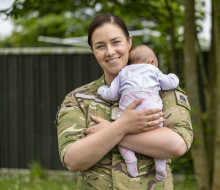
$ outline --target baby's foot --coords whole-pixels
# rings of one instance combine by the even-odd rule
[[[163,180],[166,176],[167,175],[166,168],[166,159],[156,159],[155,157],[154,161],[155,159],[155,165],[156,173],[155,178],[158,180]]]
[[[160,172],[157,171],[155,177],[156,179],[160,181],[161,180],[163,180],[166,176],[166,174],[167,176],[166,171]]]
[[[133,162],[126,163],[127,167],[127,170],[130,175],[130,176],[135,177],[139,176],[138,175],[137,165],[137,161],[133,161]]]

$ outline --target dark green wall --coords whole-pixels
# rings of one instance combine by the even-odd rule
[[[33,51],[27,53],[23,52],[14,52],[0,53],[0,167],[7,168],[27,168],[32,161],[39,161],[43,167],[50,169],[62,169],[58,154],[56,128],[54,122],[58,106],[61,104],[66,94],[76,88],[92,81],[100,77],[102,72],[92,53],[86,52],[82,53],[76,52],[45,52],[38,53]]]

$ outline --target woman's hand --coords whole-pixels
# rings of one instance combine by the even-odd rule
[[[96,116],[93,116],[92,114],[91,118],[97,123],[98,123],[97,125],[90,127],[85,130],[85,133],[87,136],[92,134],[96,132],[105,127],[107,127],[112,123],[110,122],[109,121]]]
[[[133,102],[124,110],[124,111],[119,119],[117,119],[118,125],[120,125],[120,129],[121,128],[125,129],[123,130],[125,134],[134,133],[145,132],[159,127],[160,123],[161,123],[165,120],[163,119],[157,119],[164,116],[164,113],[161,113],[161,109],[157,108],[144,110],[139,111],[135,110],[135,107],[139,104],[140,104],[142,100],[137,100]],[[105,127],[108,127],[111,123],[111,122],[96,116],[91,116],[94,121],[98,124],[85,130],[85,133],[87,136],[93,134],[101,129]]]
[[[157,119],[164,116],[164,113],[161,112],[161,109],[157,108],[152,109],[140,110],[140,111],[135,110],[135,107],[139,104],[140,104],[142,100],[140,99],[141,100],[136,100],[129,105],[123,112],[120,118],[115,121],[118,122],[119,122],[120,128],[121,126],[124,130],[124,133],[127,134],[132,133],[136,133],[145,132],[159,127],[159,125],[165,120],[163,119]]]

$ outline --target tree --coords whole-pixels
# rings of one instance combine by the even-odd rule
[[[218,74],[216,78],[216,88],[217,89],[216,108],[217,106],[216,113],[217,111],[215,120],[216,119],[214,144],[214,164],[213,177],[213,181],[212,190],[215,190],[220,189],[220,183],[219,179],[220,175],[220,148],[219,150],[220,142],[220,120],[219,122],[220,114],[220,75]],[[214,14],[213,21],[214,26],[213,30],[215,42],[215,53],[214,51],[216,67],[217,73],[220,73],[220,27],[220,11],[219,13],[220,7],[220,1],[218,0],[213,0],[213,10]]]
[[[194,1],[189,0],[185,0],[186,7],[185,16],[184,54],[185,72],[185,79],[187,91],[189,92],[189,97],[192,108],[192,122],[194,125],[194,135],[195,133],[194,143],[191,151],[193,158],[196,177],[198,184],[200,190],[216,190],[220,189],[219,174],[220,176],[220,151],[219,147],[220,143],[220,130],[219,126],[220,124],[219,119],[220,113],[219,109],[220,101],[220,87],[220,76],[216,74],[220,72],[220,16],[219,12],[220,8],[220,0],[212,0],[212,38],[210,52],[210,58],[206,72],[204,69],[204,63],[200,58],[200,69],[197,68],[196,59],[196,34],[195,34]],[[203,121],[201,114],[200,101],[198,85],[198,74],[197,70],[200,70],[202,74],[203,86],[203,90],[205,95],[206,105],[205,118]],[[189,70],[191,71],[189,75]],[[198,43],[198,47],[200,47]]]
[[[64,14],[56,15],[52,13],[51,13],[39,18],[35,16],[29,19],[24,18],[20,18],[15,20],[14,21],[15,28],[11,36],[10,36],[1,42],[1,46],[14,47],[12,46],[20,47],[33,46],[31,47],[42,46],[55,46],[54,44],[44,43],[38,41],[38,37],[41,36],[45,36],[66,38],[71,37],[74,33],[78,36],[80,36],[85,35],[86,27],[86,25],[82,25],[82,19],[69,17],[63,13]]]
[[[202,117],[201,109],[199,100],[200,100],[199,96],[198,81],[198,72],[196,57],[196,33],[195,17],[194,0],[185,0],[185,20],[184,29],[185,27],[184,36],[184,73],[186,88],[188,92],[188,96],[191,103],[192,110],[191,115],[194,131],[194,143],[191,151],[192,153],[193,159],[196,178],[198,182],[199,189],[209,190],[209,183],[209,171],[208,160],[205,147],[204,140],[204,132],[201,119]]]

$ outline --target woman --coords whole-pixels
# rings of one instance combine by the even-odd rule
[[[167,177],[162,181],[155,180],[154,175],[155,172],[154,167],[153,157],[162,158],[173,158],[184,154],[190,147],[192,140],[192,131],[189,113],[189,107],[186,96],[183,91],[179,88],[174,91],[168,91],[160,93],[165,107],[162,114],[159,109],[152,109],[139,111],[133,110],[142,100],[136,100],[126,108],[120,118],[116,120],[118,111],[118,102],[114,102],[103,99],[97,95],[97,89],[104,84],[110,85],[112,80],[116,77],[118,73],[127,63],[129,55],[129,51],[132,45],[132,38],[129,34],[124,22],[119,18],[106,13],[95,17],[89,27],[88,42],[100,66],[102,67],[104,74],[101,78],[91,83],[77,89],[68,94],[61,106],[58,116],[58,139],[60,156],[63,164],[71,171],[80,171],[78,182],[78,189],[82,190],[87,189],[99,189],[103,190],[118,189],[173,189],[171,172],[169,162],[167,164]],[[138,170],[139,176],[136,178],[130,178],[126,170],[126,165],[117,148],[117,145],[135,151],[138,159]],[[163,128],[157,128],[164,119],[155,120],[164,116],[165,119]]]

